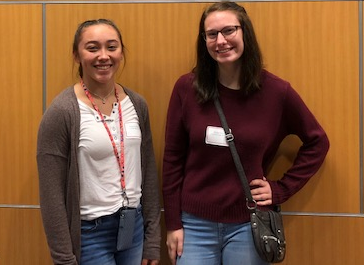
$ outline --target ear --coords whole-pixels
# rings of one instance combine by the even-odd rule
[[[73,57],[75,62],[78,63],[80,63],[80,60],[78,54],[74,53],[73,52]]]

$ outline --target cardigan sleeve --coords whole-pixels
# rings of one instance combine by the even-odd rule
[[[160,243],[161,239],[160,220],[161,212],[159,190],[159,184],[152,138],[152,134],[150,126],[149,112],[146,101],[138,94],[126,88],[124,88],[132,101],[137,112],[142,133],[142,143],[141,147],[142,163],[142,172],[143,176],[142,187],[142,204],[144,224],[144,230],[143,259],[156,260],[160,260]]]
[[[77,265],[76,257],[73,252],[73,249],[66,211],[66,185],[68,158],[70,143],[67,124],[65,118],[64,111],[58,108],[56,104],[52,104],[45,113],[39,126],[37,144],[37,160],[39,180],[40,206],[46,237],[54,264]]]

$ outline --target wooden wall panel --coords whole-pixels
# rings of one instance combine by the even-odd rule
[[[303,98],[328,133],[331,143],[331,147],[326,163],[313,180],[298,194],[283,207],[288,211],[359,212],[359,160],[351,158],[359,156],[358,101],[358,27],[357,2],[297,2],[243,3],[252,19],[261,45],[267,69],[290,81]],[[120,77],[120,82],[144,95],[149,103],[157,160],[160,169],[162,162],[165,116],[171,91],[176,78],[192,68],[195,60],[195,43],[199,18],[206,3],[170,4],[155,4],[51,5],[47,6],[47,74],[48,102],[62,89],[76,80],[76,69],[72,71],[71,46],[73,34],[78,24],[85,19],[104,17],[113,19],[121,28],[127,48],[127,64]],[[300,142],[291,137],[282,146],[276,165],[272,170],[271,176],[280,176],[285,168],[291,163],[295,152]]]
[[[42,35],[42,4],[0,4],[0,50],[4,52],[0,59],[3,69],[0,73],[3,102],[0,106],[0,145],[2,149],[0,156],[0,204],[38,204],[37,176],[35,158],[36,134],[42,111],[42,78],[46,79],[47,105],[63,89],[77,80],[76,70],[73,66],[71,51],[73,35],[78,24],[83,20],[104,17],[113,19],[122,31],[127,49],[127,61],[125,69],[119,75],[118,81],[142,94],[148,101],[150,110],[155,149],[160,171],[162,163],[165,117],[170,94],[176,79],[193,67],[195,60],[195,43],[199,18],[203,9],[209,3],[70,4],[45,4],[45,36]],[[331,148],[324,166],[306,187],[283,206],[285,211],[324,213],[359,213],[360,199],[360,166],[359,154],[360,146],[359,110],[359,78],[359,48],[358,7],[357,1],[310,2],[269,2],[241,2],[251,16],[263,53],[267,69],[288,80],[299,93],[328,133],[331,143]],[[349,217],[301,216],[287,215],[285,219],[288,248],[287,260],[282,264],[318,265],[325,264],[343,264],[358,265],[362,263],[360,247],[363,243],[363,218]],[[43,232],[38,209],[0,208],[0,264],[51,264]],[[270,177],[277,177],[289,166],[300,143],[295,137],[291,137],[282,144],[275,166],[271,170]],[[163,232],[161,265],[169,264],[165,247],[165,227],[162,219]],[[46,76],[42,76],[42,56],[46,56]],[[42,54],[42,39],[46,40],[46,52]]]
[[[0,60],[1,69],[0,74],[0,85],[2,96],[2,101],[0,105],[0,126],[1,130],[0,144],[1,148],[0,157],[0,176],[1,180],[0,191],[0,204],[38,204],[38,190],[37,173],[35,159],[36,137],[38,126],[42,113],[42,26],[41,5],[0,5],[0,49],[1,53]]]
[[[45,237],[43,230],[39,209],[22,209],[0,208],[0,264],[3,265],[48,265],[52,264]]]
[[[346,264],[355,265],[359,265],[363,264],[363,257],[360,249],[363,243],[364,233],[363,224],[364,226],[364,218],[358,217],[341,217],[307,216],[284,216],[284,223],[286,231],[287,247],[287,255],[285,261],[280,264],[285,265],[325,265],[323,264],[338,265]]]

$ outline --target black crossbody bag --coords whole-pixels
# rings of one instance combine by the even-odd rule
[[[225,133],[226,139],[230,148],[235,165],[236,165],[237,171],[243,186],[246,198],[246,206],[250,212],[252,233],[255,247],[260,257],[265,261],[272,263],[278,263],[284,260],[286,252],[286,244],[282,217],[279,206],[276,206],[276,210],[262,211],[257,208],[257,204],[255,200],[253,200],[247,178],[242,165],[234,143],[234,137],[229,128],[224,114],[222,108],[218,99],[214,99],[214,103],[217,110]]]

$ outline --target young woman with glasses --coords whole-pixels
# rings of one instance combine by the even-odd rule
[[[246,206],[245,196],[214,102],[215,97],[220,100],[228,124],[234,137],[234,141],[250,185],[253,198],[261,210],[268,209],[287,200],[304,186],[320,167],[329,149],[329,142],[325,132],[302,100],[289,83],[263,69],[262,58],[252,24],[244,8],[233,2],[219,2],[210,6],[202,13],[197,40],[197,63],[193,71],[180,77],[177,81],[171,96],[167,115],[166,138],[163,166],[163,190],[168,253],[173,264],[182,265],[267,265],[256,253],[252,237],[249,212]],[[297,135],[302,140],[302,145],[293,164],[277,182],[266,178],[268,171],[282,139],[291,134]]]

